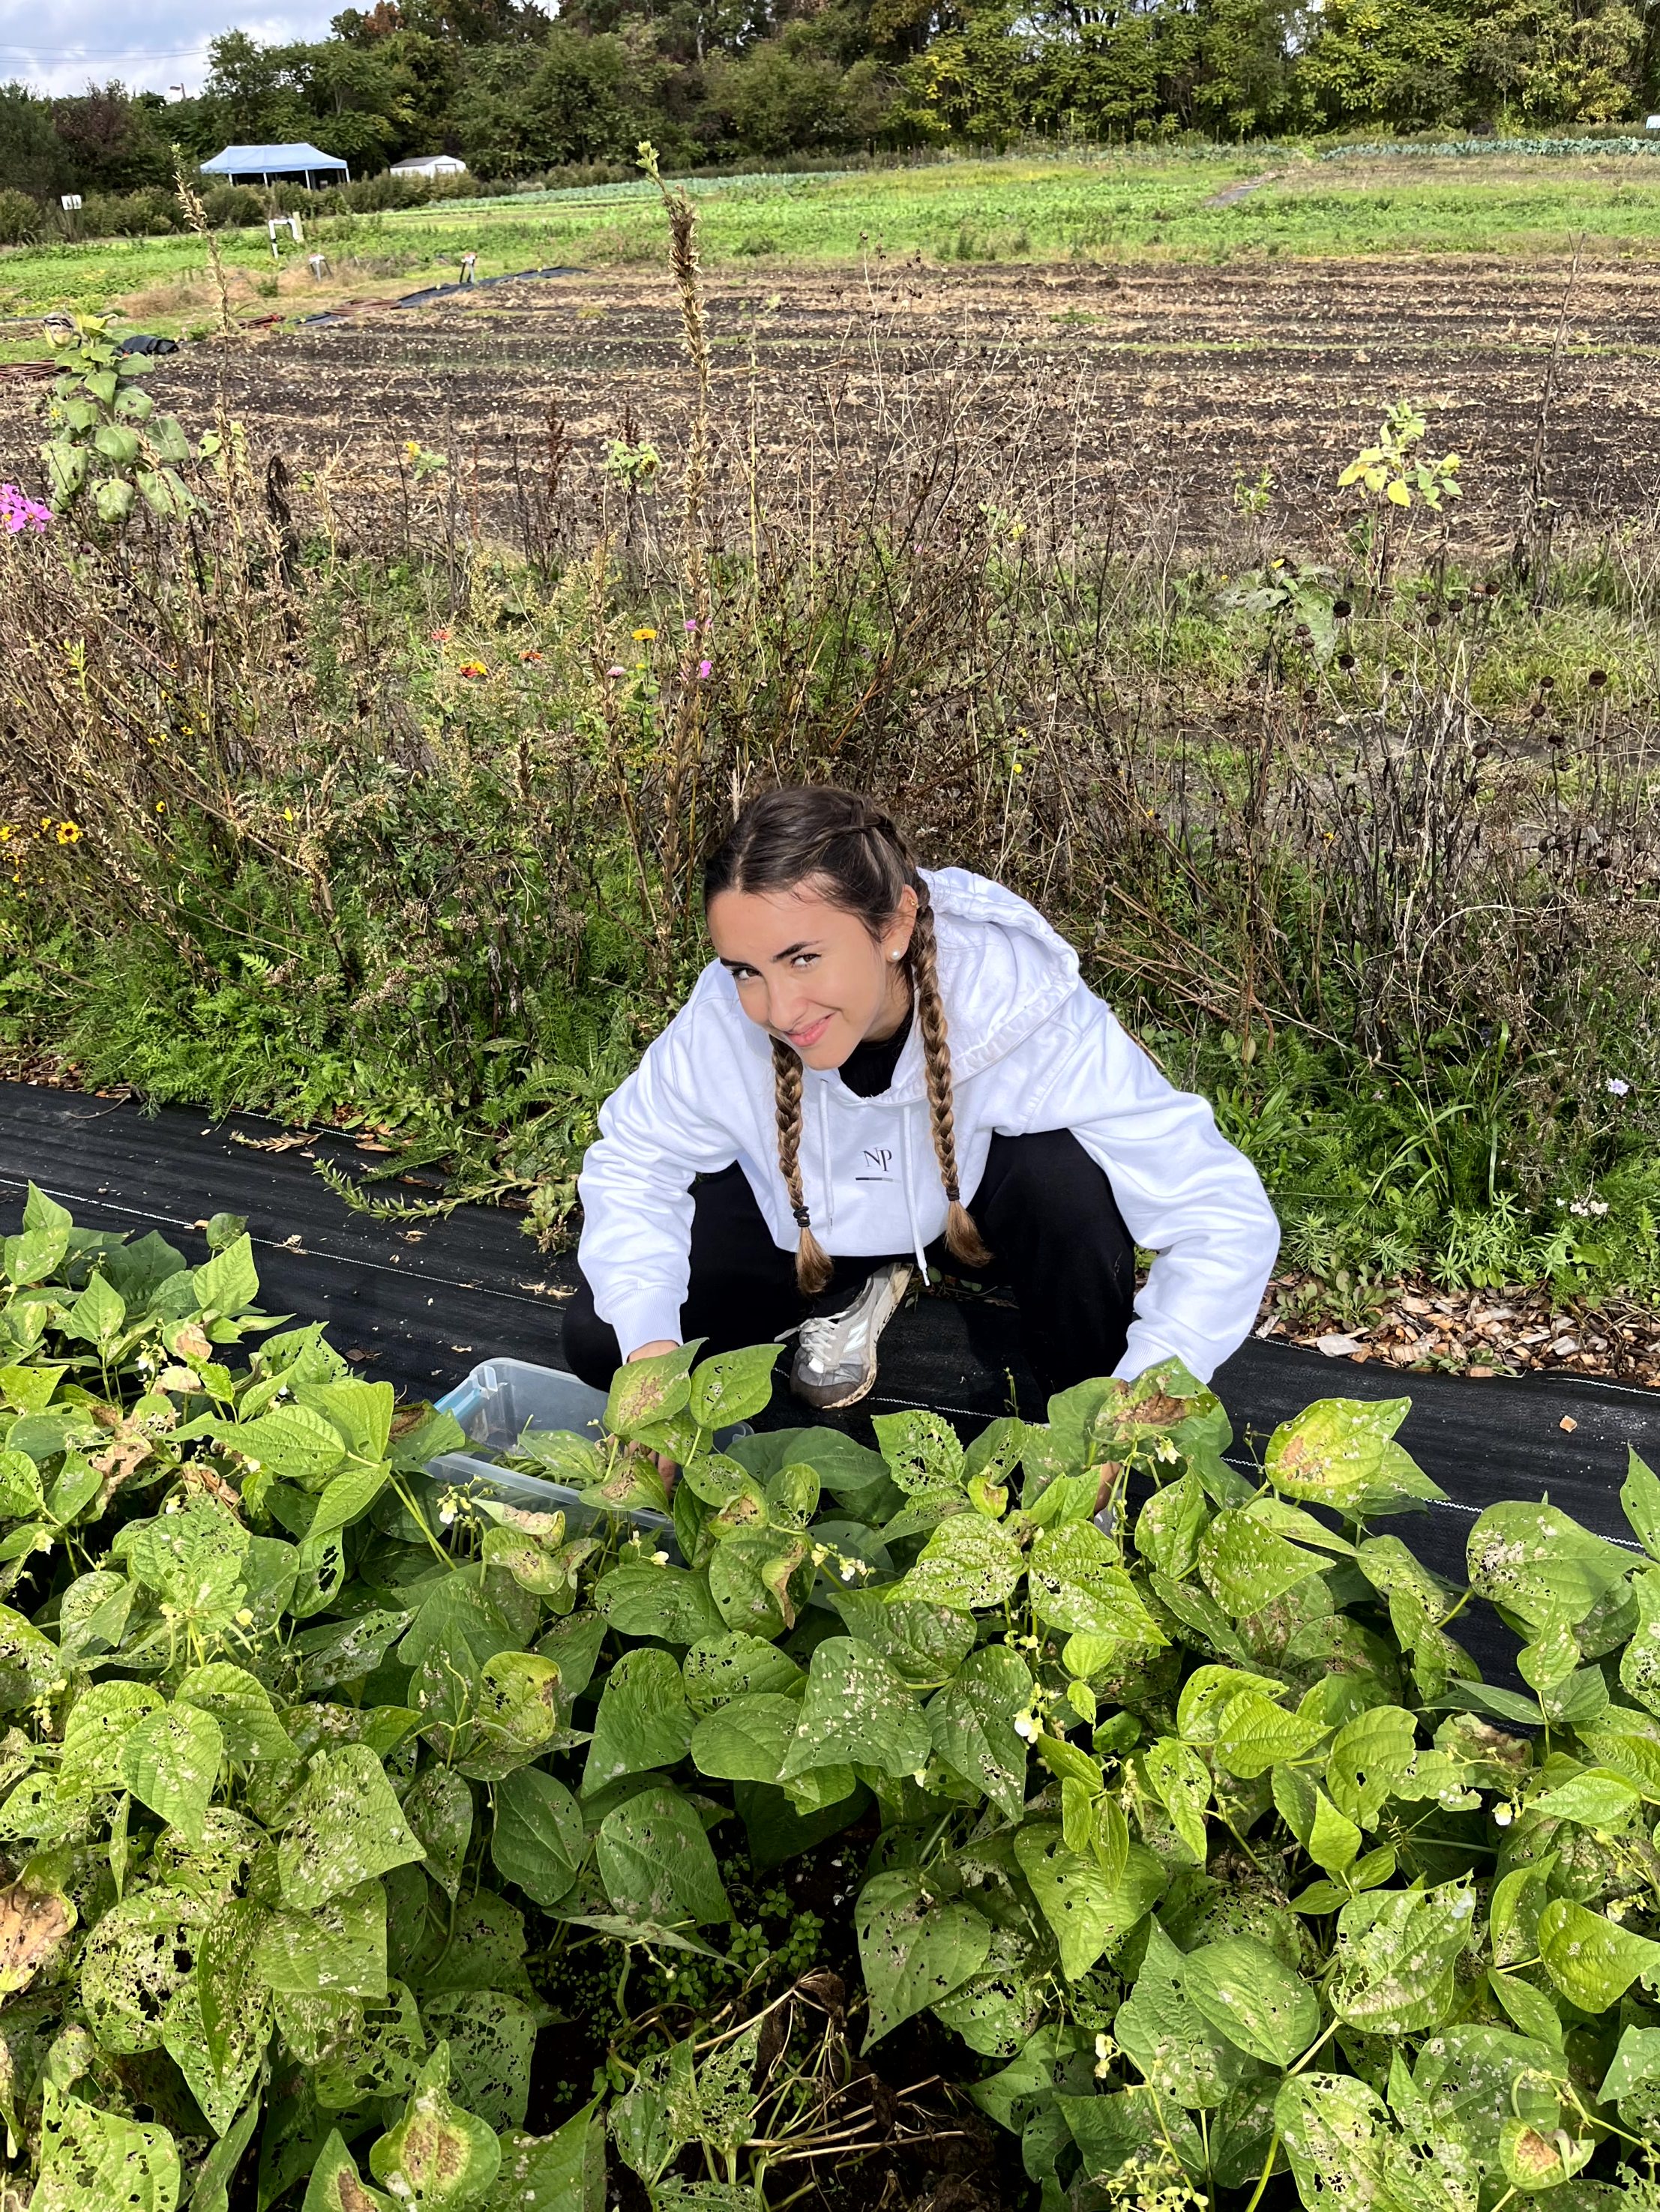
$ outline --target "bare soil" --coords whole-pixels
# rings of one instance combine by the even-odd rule
[[[1237,531],[1233,485],[1268,465],[1278,490],[1263,529],[1295,543],[1332,513],[1336,477],[1393,398],[1412,398],[1431,411],[1430,449],[1465,457],[1457,543],[1499,549],[1513,534],[1551,381],[1543,487],[1570,526],[1645,514],[1660,494],[1660,267],[1632,261],[1589,268],[1438,258],[1434,260],[1103,270],[903,266],[708,279],[715,407],[726,482],[736,491],[751,434],[763,479],[776,483],[840,456],[875,461],[953,422],[1008,456],[1012,479],[1043,486],[1052,512],[1088,530],[1146,527],[1156,514],[1174,538],[1223,546]],[[686,424],[691,387],[672,291],[660,272],[627,269],[504,284],[400,309],[379,300],[337,319],[247,336],[232,351],[201,343],[156,365],[151,389],[193,429],[207,428],[221,406],[248,426],[257,449],[383,492],[406,440],[447,453],[460,511],[497,514],[545,483],[550,423],[567,490],[595,485],[608,439],[653,441],[672,465]],[[38,389],[0,385],[0,473],[27,472],[37,437]]]

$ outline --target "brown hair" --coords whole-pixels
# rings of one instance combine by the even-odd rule
[[[907,886],[916,894],[917,908],[907,963],[922,1047],[933,1147],[948,1204],[946,1240],[950,1252],[969,1265],[985,1265],[990,1257],[960,1197],[956,1156],[952,1072],[946,1019],[938,980],[934,923],[929,892],[904,838],[886,813],[858,794],[832,787],[775,788],[749,802],[706,866],[703,889],[705,907],[721,891],[787,890],[812,880],[836,906],[859,917],[874,939],[891,922]],[[823,1291],[831,1277],[831,1261],[813,1234],[801,1180],[802,1062],[787,1043],[773,1039],[779,1162],[800,1233],[796,1265],[798,1284],[807,1296]]]

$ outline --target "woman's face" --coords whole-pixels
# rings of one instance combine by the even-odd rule
[[[892,1034],[909,1002],[903,964],[915,921],[916,893],[907,886],[898,909],[879,938],[873,938],[860,918],[832,903],[809,883],[784,891],[721,891],[708,905],[707,921],[716,955],[733,976],[743,1010],[758,1025],[790,1045],[807,1066],[821,1070],[838,1068],[862,1040]]]

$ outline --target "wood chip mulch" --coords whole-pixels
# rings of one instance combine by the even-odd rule
[[[1591,1376],[1648,1387],[1660,1387],[1660,1304],[1620,1297],[1596,1304],[1555,1297],[1548,1285],[1449,1292],[1420,1279],[1399,1280],[1342,1294],[1314,1278],[1288,1273],[1271,1279],[1256,1336],[1315,1349],[1335,1359],[1380,1363],[1408,1371],[1448,1371],[1478,1379],[1534,1371]]]

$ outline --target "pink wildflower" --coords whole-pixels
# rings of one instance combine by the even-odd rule
[[[52,517],[52,511],[47,504],[32,499],[14,483],[0,483],[0,524],[9,533],[15,534],[30,529],[38,534],[45,532]]]
[[[706,658],[699,663],[697,673],[700,678],[708,679],[712,674],[712,662]]]

